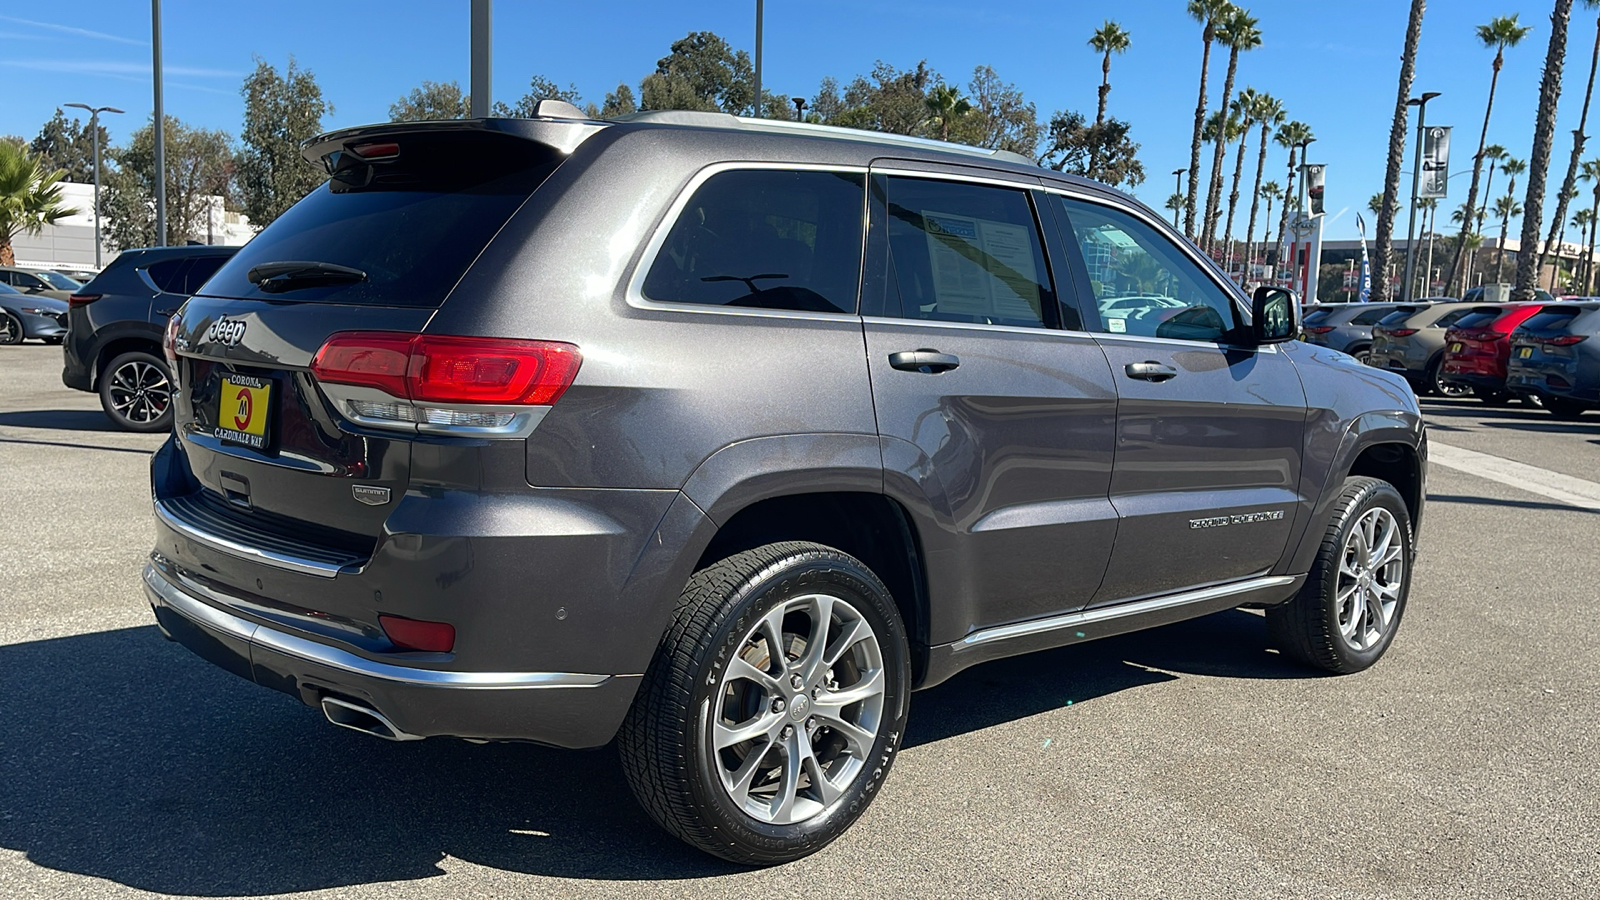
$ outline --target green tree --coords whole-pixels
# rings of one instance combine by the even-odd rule
[[[1496,249],[1495,269],[1496,283],[1504,280],[1503,267],[1503,259],[1505,246],[1508,236],[1509,220],[1522,214],[1523,210],[1522,206],[1516,202],[1515,196],[1509,192],[1495,203],[1495,214],[1501,221],[1501,233]],[[1531,252],[1533,248],[1524,248]]]
[[[950,141],[951,127],[972,111],[971,103],[956,89],[947,85],[936,85],[924,101],[928,114],[927,122],[936,130],[940,140]]]
[[[51,118],[29,145],[30,152],[39,158],[46,169],[59,169],[65,172],[64,180],[79,183],[92,183],[94,179],[94,132],[77,118],[68,119],[59,106]],[[109,147],[109,136],[102,124],[98,127],[101,148]]]
[[[15,265],[13,239],[20,234],[39,234],[45,226],[76,213],[75,209],[63,206],[61,183],[66,173],[61,169],[48,167],[42,159],[11,141],[0,141],[0,265]]]
[[[1575,280],[1581,287],[1580,294],[1587,296],[1590,292],[1589,277],[1593,253],[1594,239],[1590,233],[1595,219],[1590,209],[1578,209],[1572,216],[1570,224],[1580,229],[1579,246],[1588,248],[1588,254],[1577,261],[1577,266],[1574,276]]]
[[[1379,214],[1382,208],[1383,196],[1381,192],[1372,195],[1369,199],[1367,206],[1368,210],[1375,215]]]
[[[1099,143],[1099,181],[1114,187],[1123,185],[1136,186],[1145,180],[1145,172],[1137,156],[1140,146],[1129,138],[1130,125],[1113,117],[1108,117],[1102,127],[1097,129],[1080,112],[1063,110],[1055,113],[1046,128],[1044,153],[1039,157],[1039,163],[1055,170],[1086,176],[1094,144]]]
[[[1591,55],[1591,65],[1579,121],[1573,132],[1574,139],[1568,167],[1557,196],[1557,202],[1545,247],[1540,251],[1539,268],[1542,272],[1547,255],[1560,237],[1564,243],[1564,225],[1569,199],[1574,193],[1578,165],[1587,140],[1585,130],[1593,91],[1597,68],[1600,64],[1600,17],[1597,17],[1595,40]],[[1600,7],[1600,0],[1581,0],[1586,8],[1593,9]]]
[[[178,245],[187,240],[206,240],[210,213],[220,198],[225,209],[232,206],[235,159],[231,137],[224,131],[191,128],[169,115],[165,127],[166,181],[168,241]],[[122,249],[157,245],[154,201],[155,187],[154,134],[152,122],[131,133],[127,145],[111,149],[109,156],[118,168],[103,179],[102,213],[106,218],[106,238],[111,245]]]
[[[1229,59],[1222,96],[1218,107],[1219,111],[1229,112],[1237,70],[1239,53],[1260,47],[1263,39],[1256,20],[1248,11],[1235,6],[1228,11],[1217,33],[1218,42],[1229,49]],[[1215,231],[1221,211],[1221,200],[1226,149],[1230,139],[1229,129],[1224,126],[1220,141],[1215,143],[1203,221],[1202,246],[1209,251],[1215,243]]]
[[[607,93],[600,111],[600,118],[610,118],[633,113],[638,111],[638,104],[631,88],[626,83],[619,83],[615,91]]]
[[[493,115],[500,117],[519,118],[531,118],[539,101],[546,99],[563,101],[581,107],[582,101],[576,86],[569,83],[568,88],[562,88],[554,82],[540,75],[536,74],[531,76],[528,91],[512,105],[497,101],[492,108]]]
[[[1037,118],[1037,106],[1025,99],[1021,91],[1013,84],[1003,82],[991,67],[980,66],[975,69],[968,88],[971,109],[951,126],[951,140],[976,146],[1013,151],[1032,158],[1036,154],[1042,130]]]
[[[1273,179],[1259,185],[1257,191],[1257,198],[1266,200],[1262,255],[1264,261],[1270,253],[1272,247],[1271,220],[1272,205],[1283,193],[1282,187]],[[1281,232],[1279,238],[1281,243]]]
[[[287,69],[281,76],[271,64],[258,58],[256,70],[245,79],[241,92],[246,102],[238,166],[238,188],[242,209],[256,227],[264,227],[326,180],[321,169],[305,161],[300,154],[301,144],[322,132],[322,117],[333,109],[324,99],[312,71],[300,68],[291,56]]]
[[[1184,231],[1193,241],[1199,237],[1194,221],[1198,194],[1202,134],[1205,123],[1209,61],[1212,44],[1216,41],[1217,30],[1233,7],[1227,0],[1188,0],[1187,13],[1202,26],[1203,52],[1197,104],[1194,117],[1184,219]]]
[[[466,118],[470,115],[470,102],[457,81],[439,82],[424,80],[419,87],[415,87],[405,96],[397,100],[389,109],[390,120],[398,122],[459,119]]]
[[[932,85],[944,83],[942,78],[922,60],[913,68],[903,72],[880,60],[875,64],[870,76],[857,76],[845,89],[839,101],[837,112],[830,119],[824,118],[823,123],[903,135],[928,136],[926,98]],[[829,101],[819,95],[819,100]]]
[[[1512,299],[1525,302],[1536,299],[1537,267],[1540,255],[1538,249],[1542,211],[1561,89],[1568,28],[1573,0],[1556,0],[1551,16],[1551,33],[1548,45],[1536,114],[1534,137],[1529,162],[1527,193],[1523,203],[1524,211],[1520,244],[1529,251],[1518,255]]]
[[[1168,197],[1164,207],[1173,213],[1173,227],[1177,228],[1179,224],[1178,219],[1178,215],[1182,210],[1184,203],[1184,198],[1183,194],[1175,192]]]
[[[1285,115],[1282,103],[1268,94],[1258,93],[1253,116],[1260,128],[1258,154],[1251,206],[1245,238],[1248,255],[1254,252],[1253,238],[1259,204],[1265,187],[1262,182],[1267,156],[1270,133],[1284,121]],[[1270,200],[1266,218],[1270,219]]]
[[[1390,300],[1390,288],[1387,277],[1392,251],[1392,238],[1395,215],[1398,209],[1399,187],[1405,147],[1409,109],[1407,102],[1410,96],[1426,0],[1411,0],[1408,22],[1400,68],[1396,103],[1389,138],[1382,209],[1378,216],[1372,272],[1371,301],[1380,302]]]
[[[656,70],[645,78],[641,86],[641,108],[646,110],[679,109],[727,112],[740,115],[751,113],[754,102],[753,72],[748,54],[742,50],[735,52],[724,39],[712,32],[691,32],[671,45],[669,55],[658,60]]]
[[[1484,147],[1479,159],[1488,161],[1488,174],[1485,183],[1485,202],[1479,207],[1476,215],[1470,226],[1473,231],[1480,231],[1487,215],[1487,199],[1492,189],[1492,182],[1496,166],[1510,155],[1503,146],[1497,144]],[[1448,293],[1454,289],[1458,269],[1453,264],[1444,282]],[[1461,257],[1457,254],[1456,261],[1460,261]]]
[[[1130,45],[1131,34],[1114,21],[1107,19],[1101,28],[1093,34],[1088,43],[1095,51],[1103,55],[1102,66],[1102,83],[1099,88],[1097,113],[1095,127],[1098,131],[1103,128],[1107,106],[1108,95],[1110,90],[1109,77],[1112,54],[1126,52]],[[1095,178],[1099,162],[1095,146],[1092,150],[1089,168],[1089,178]]]
[[[1289,149],[1286,184],[1280,214],[1280,220],[1278,228],[1278,240],[1281,245],[1284,241],[1289,213],[1295,200],[1296,155],[1298,144],[1307,143],[1313,139],[1313,133],[1305,123],[1295,120],[1286,123],[1280,127],[1274,139],[1279,145]]]
[[[1517,15],[1493,17],[1489,23],[1475,27],[1477,37],[1484,47],[1495,51],[1492,63],[1492,75],[1480,137],[1480,142],[1476,153],[1467,195],[1467,204],[1476,210],[1479,193],[1481,176],[1487,148],[1487,137],[1499,76],[1503,66],[1505,49],[1517,45],[1532,29],[1528,26],[1520,26],[1517,21]],[[1462,234],[1475,230],[1476,221],[1470,220],[1464,224]],[[1447,291],[1451,285],[1447,281]]]
[[[1238,202],[1249,133],[1254,124],[1253,116],[1259,104],[1259,94],[1252,88],[1246,88],[1235,100],[1231,111],[1230,120],[1235,130],[1233,135],[1239,142],[1228,201],[1225,225],[1223,230],[1225,245],[1224,260],[1231,260],[1233,245],[1233,226]]]

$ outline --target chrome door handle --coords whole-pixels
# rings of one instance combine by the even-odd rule
[[[1178,371],[1173,367],[1153,361],[1146,361],[1126,364],[1125,370],[1128,377],[1155,382],[1161,382],[1176,377]]]

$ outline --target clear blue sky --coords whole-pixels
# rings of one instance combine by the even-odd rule
[[[847,81],[881,59],[903,69],[924,58],[952,82],[964,85],[975,66],[988,63],[1038,105],[1042,119],[1061,107],[1094,113],[1100,59],[1084,43],[1109,12],[1133,35],[1130,51],[1113,60],[1110,112],[1131,122],[1149,179],[1134,192],[1158,207],[1172,189],[1172,170],[1186,165],[1202,41],[1181,0],[1127,0],[1119,4],[1050,4],[767,0],[764,85],[780,93],[811,95],[825,74]],[[239,133],[242,110],[238,87],[258,55],[282,67],[291,55],[315,73],[336,112],[324,122],[329,128],[386,120],[388,105],[423,80],[468,82],[468,5],[466,0],[396,0],[355,6],[296,0],[250,3],[168,0],[164,5],[167,112],[191,124]],[[1276,95],[1319,136],[1311,160],[1328,164],[1329,237],[1354,237],[1354,213],[1380,188],[1408,4],[1402,0],[1253,0],[1266,43],[1241,59],[1238,82]],[[8,3],[0,14],[0,132],[33,136],[59,103],[78,102],[124,107],[129,115],[106,117],[114,142],[148,119],[151,107],[148,5],[136,0],[59,0],[53,3]],[[514,101],[534,72],[577,87],[596,103],[621,80],[636,86],[675,39],[692,30],[713,30],[741,49],[754,45],[754,2],[561,2],[500,0],[495,5],[494,98]],[[1488,137],[1521,159],[1529,156],[1540,74],[1549,32],[1550,0],[1437,0],[1427,8],[1415,89],[1443,91],[1429,106],[1429,122],[1456,125],[1452,171],[1467,171],[1482,122],[1492,55],[1477,44],[1472,26],[1515,11],[1536,31],[1507,55]],[[1595,35],[1595,15],[1576,4],[1550,187],[1563,175]],[[1269,154],[1268,176],[1283,180],[1286,154],[1275,146]],[[1227,57],[1214,52],[1211,104],[1219,93]],[[1451,208],[1465,200],[1467,177],[1452,180]]]

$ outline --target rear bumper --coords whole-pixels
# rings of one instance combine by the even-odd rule
[[[199,656],[242,677],[295,696],[310,706],[319,706],[325,697],[351,701],[378,711],[408,737],[450,736],[486,740],[523,740],[569,748],[598,747],[610,741],[632,701],[641,676],[554,672],[461,672],[371,659],[338,647],[256,622],[224,608],[227,599],[191,580],[165,558],[155,555],[142,573],[146,593],[163,632]]]
[[[1487,374],[1475,372],[1451,372],[1446,370],[1442,377],[1443,382],[1464,385],[1475,389],[1489,391],[1500,391],[1506,389],[1506,380],[1503,374]]]

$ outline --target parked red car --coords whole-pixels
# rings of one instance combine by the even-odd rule
[[[1488,403],[1504,403],[1512,397],[1506,386],[1507,366],[1510,350],[1510,334],[1521,323],[1535,314],[1542,306],[1538,303],[1500,304],[1477,306],[1447,329],[1445,337],[1445,353],[1441,371],[1441,381],[1470,388],[1476,396]]]

